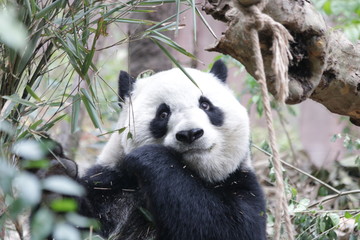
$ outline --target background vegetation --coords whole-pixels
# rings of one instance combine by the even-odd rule
[[[180,20],[183,13],[190,12],[193,19],[193,41],[197,40],[197,25],[201,22],[211,28],[202,15],[194,1],[165,0],[131,1],[124,2],[118,1],[14,0],[0,1],[0,145],[0,239],[39,239],[43,239],[51,233],[56,239],[96,239],[96,223],[75,213],[76,203],[69,198],[54,199],[49,202],[42,201],[44,191],[76,196],[82,193],[81,187],[73,181],[63,176],[39,178],[34,172],[51,167],[47,152],[55,150],[47,140],[47,132],[63,144],[69,156],[86,165],[96,158],[96,153],[113,129],[113,124],[119,111],[117,104],[116,75],[119,69],[125,69],[128,42],[151,38],[175,66],[182,67],[176,59],[179,54],[195,59],[194,55],[180,46],[163,32],[170,31],[177,32],[182,26]],[[302,162],[308,160],[299,146],[299,142],[290,123],[299,114],[296,107],[281,108],[274,102],[273,107],[278,119],[277,126],[286,175],[288,194],[291,198],[289,203],[297,233],[297,239],[358,239],[360,227],[360,209],[359,180],[360,159],[356,150],[360,150],[360,133],[345,125],[343,132],[334,132],[333,141],[342,141],[348,152],[347,156],[330,171],[309,167],[304,170]],[[334,27],[343,29],[350,39],[356,41],[360,35],[360,4],[358,0],[319,0],[314,2]],[[268,197],[268,234],[272,235],[273,216],[272,211],[274,177],[270,160],[271,155],[260,123],[253,131],[254,163]],[[251,77],[246,76],[241,95],[250,95],[248,107],[251,112],[255,112],[258,119],[262,118],[261,96],[257,84]],[[146,15],[155,11],[162,4],[175,5],[178,12],[159,21],[146,20],[132,17],[134,13]],[[124,30],[128,24],[143,25],[146,29],[129,35]],[[242,66],[227,57],[220,56],[230,65],[242,71]],[[81,232],[75,225],[87,230]],[[77,144],[88,144],[86,148]],[[34,212],[29,219],[30,211]]]

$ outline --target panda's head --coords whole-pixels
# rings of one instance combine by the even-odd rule
[[[181,153],[186,164],[195,171],[204,179],[211,182],[221,181],[241,166],[250,169],[249,154],[249,122],[246,110],[237,100],[232,92],[226,85],[227,69],[222,61],[216,61],[209,73],[193,69],[185,69],[195,82],[194,84],[180,69],[171,69],[136,81],[125,72],[120,72],[119,83],[119,95],[123,99],[122,110],[118,123],[118,128],[126,128],[125,132],[114,134],[99,157],[99,163],[120,160],[119,150],[126,154],[138,147],[148,144],[161,144],[172,148]]]

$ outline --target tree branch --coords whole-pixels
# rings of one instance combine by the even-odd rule
[[[323,18],[310,2],[306,0],[275,0],[263,2],[264,6],[263,12],[286,27],[295,40],[289,45],[293,58],[289,65],[289,96],[285,103],[292,104],[299,103],[309,98],[321,103],[333,113],[348,116],[353,124],[360,126],[360,44],[354,45],[339,32],[327,27]],[[253,77],[256,71],[249,36],[244,33],[247,27],[242,21],[249,5],[260,2],[259,0],[208,0],[203,9],[207,14],[211,14],[214,18],[228,23],[228,27],[223,35],[208,51],[215,51],[229,55],[241,62]],[[276,96],[275,77],[271,64],[273,58],[271,49],[272,43],[272,37],[270,29],[263,28],[260,32],[260,40],[269,91]]]

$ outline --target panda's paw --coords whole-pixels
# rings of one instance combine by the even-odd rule
[[[169,165],[174,164],[174,161],[176,161],[176,153],[171,149],[161,145],[146,145],[135,149],[127,155],[125,157],[124,162],[124,166],[127,170],[135,172],[156,169]]]

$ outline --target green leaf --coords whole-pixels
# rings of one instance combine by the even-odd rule
[[[102,125],[94,104],[92,101],[90,96],[86,89],[82,88],[81,90],[82,94],[81,98],[89,115],[92,122],[95,127],[100,129],[101,132],[102,130]]]
[[[50,191],[55,192],[62,194],[74,196],[82,196],[85,192],[82,186],[75,181],[69,178],[70,177],[60,176],[51,176],[43,180],[43,188]]]
[[[196,10],[196,4],[195,0],[188,0],[189,3],[192,9],[193,25],[193,32],[194,42],[198,41],[197,40],[197,26],[196,15],[197,17]]]
[[[344,215],[345,218],[349,219],[353,218],[352,214],[346,211]]]
[[[298,192],[296,188],[292,187],[291,188],[291,193],[292,197],[296,198],[294,197],[296,197]]]
[[[2,194],[8,194],[12,192],[12,182],[15,175],[16,171],[14,166],[9,165],[9,163],[0,157],[0,187],[2,191]]]
[[[334,142],[338,139],[342,137],[343,136],[339,133],[340,134],[334,134],[331,139],[331,142]]]
[[[122,128],[113,130],[113,131],[106,132],[102,134],[96,136],[98,137],[114,133],[114,132],[118,132],[118,134],[119,134],[123,133],[126,129],[126,127],[124,127]]]
[[[355,164],[359,167],[360,167],[360,156],[357,156],[355,160]]]
[[[20,98],[17,94],[14,94],[10,96],[2,96],[2,98],[9,100],[13,101],[12,102],[20,104],[31,107],[37,107],[36,104],[33,103],[26,100]]]
[[[71,133],[74,133],[79,130],[78,124],[79,116],[80,112],[81,98],[80,94],[76,94],[72,99],[72,103],[71,120]]]
[[[46,208],[43,207],[34,213],[31,223],[31,239],[34,240],[41,240],[45,239],[49,236],[52,231],[55,220],[55,217],[53,213]]]
[[[325,2],[323,6],[323,8],[324,12],[328,15],[331,15],[332,13],[331,2],[333,2],[329,0]]]
[[[46,154],[40,143],[32,139],[24,139],[26,140],[21,140],[15,143],[12,149],[12,152],[16,155],[25,159],[30,160],[39,160],[45,158]]]
[[[186,75],[189,79],[190,80],[194,83],[193,84],[199,88],[199,87],[195,81],[186,71],[179,63],[165,48],[155,39],[151,38],[154,42],[155,44],[159,46],[159,47],[172,62]]]
[[[142,207],[139,207],[139,209],[141,212],[149,222],[154,223],[155,223],[154,217],[152,215],[148,210]]]
[[[40,128],[39,127],[38,131],[47,131],[52,128],[55,124],[56,123],[61,120],[66,116],[67,116],[66,112],[65,114],[61,115],[53,120],[45,124]]]
[[[56,0],[54,1],[49,5],[44,8],[35,15],[35,18],[38,19],[42,18],[50,14],[50,12],[58,8],[64,1],[65,0]]]
[[[0,132],[2,132],[6,133],[11,136],[13,136],[15,133],[15,129],[8,121],[4,120],[0,120]]]
[[[176,36],[178,32],[179,24],[180,20],[181,0],[175,0],[176,4],[176,10],[177,8],[176,15],[176,27],[175,34]]]
[[[26,87],[25,86],[27,92],[36,100],[39,102],[41,102],[42,101],[31,88],[28,84]]]
[[[153,25],[157,23],[157,22],[149,20],[141,19],[133,19],[123,18],[122,18],[115,19],[115,22],[118,22],[132,24],[138,24],[149,25]]]
[[[83,75],[86,75],[90,66],[91,64],[92,66],[92,62],[96,48],[96,43],[100,35],[104,25],[106,26],[106,23],[103,18],[100,18],[97,24],[97,28],[94,38],[93,36],[93,41],[91,49],[86,55],[81,70]]]
[[[164,43],[173,48],[177,51],[193,59],[196,59],[196,57],[192,54],[186,51],[185,49],[178,45],[178,44],[168,37],[162,34],[157,31],[152,31],[153,35],[148,36],[152,39],[155,39],[159,41]]]
[[[262,101],[259,101],[256,105],[257,112],[260,117],[263,115],[264,107]]]
[[[310,200],[306,198],[303,199],[302,198],[294,210],[294,212],[298,212],[305,211],[310,202]]]
[[[16,103],[12,101],[11,101],[9,105],[8,106],[4,105],[0,115],[0,120],[4,120],[8,118],[17,104],[18,103]]]
[[[60,198],[52,201],[50,205],[51,209],[55,211],[56,212],[71,212],[76,211],[78,206],[76,201],[74,199],[70,198]]]
[[[127,139],[132,139],[133,137],[132,133],[129,131],[127,135]]]
[[[27,160],[23,160],[25,161],[22,161],[22,168],[27,169],[38,169],[45,168],[49,167],[50,164],[48,160],[35,160],[31,161]]]
[[[2,4],[0,8],[0,42],[1,42],[13,49],[20,52],[20,51],[24,50],[27,44],[27,35],[28,35],[26,27],[18,20],[16,16],[17,14],[16,10],[8,5],[4,5]]]
[[[81,235],[79,230],[72,226],[66,223],[62,222],[57,224],[56,225],[54,231],[54,239],[59,240],[81,240]]]
[[[35,178],[35,175],[25,172],[21,172],[14,180],[14,185],[17,190],[19,194],[19,196],[26,205],[30,206],[34,206],[40,202],[41,198],[41,187],[40,182],[36,176]]]
[[[318,226],[320,233],[324,232],[326,229],[326,224],[324,219],[322,218],[320,218]]]
[[[332,225],[335,226],[339,224],[340,222],[340,216],[337,214],[333,213],[329,213],[328,215],[332,222]]]
[[[328,189],[326,188],[328,187],[322,186],[321,186],[318,191],[318,196],[327,196],[329,193]]]
[[[178,16],[178,14],[177,12],[176,14],[169,17],[149,28],[145,31],[150,33],[154,30],[158,31],[158,32],[164,29],[168,29],[169,27],[169,25],[173,26],[173,24],[166,24],[173,18]],[[180,14],[187,11],[190,8],[186,8],[180,12],[178,13]],[[177,20],[175,23],[175,27],[177,30],[178,25],[177,24]],[[157,27],[161,26],[160,27],[160,28]]]
[[[195,8],[197,14],[200,18],[201,20],[209,31],[213,36],[216,40],[218,38],[208,22],[207,22],[205,18],[201,12],[198,8]]]
[[[42,123],[43,123],[43,120],[41,119],[33,123],[29,126],[29,129],[36,130],[38,126]]]

